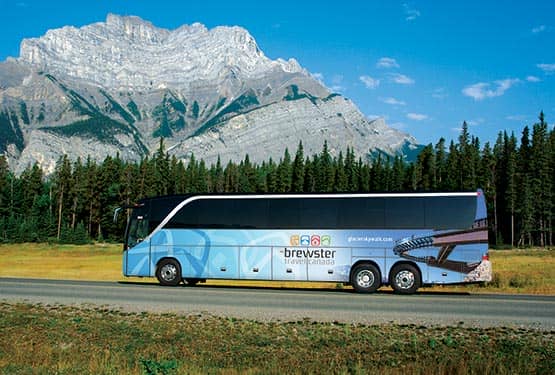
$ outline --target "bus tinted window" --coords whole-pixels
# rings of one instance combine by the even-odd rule
[[[170,220],[165,227],[168,228],[195,228],[198,223],[198,213],[200,209],[199,205],[195,201],[186,205],[179,210]]]
[[[347,199],[343,199],[339,207],[339,221],[338,226],[345,229],[354,228],[383,228],[385,223],[384,220],[384,198],[372,198],[368,199],[364,198],[349,198]]]
[[[182,207],[166,226],[166,228],[249,228],[253,229],[262,228],[267,227],[267,201],[262,199],[233,199],[199,199],[191,202]]]
[[[341,200],[337,199],[332,199],[316,198],[314,199],[303,199],[300,214],[300,227],[306,229],[335,229],[338,225],[338,207]]]
[[[174,197],[165,197],[160,199],[152,200],[148,203],[150,204],[149,227],[150,232],[156,228],[164,219],[177,205],[181,200]]]
[[[235,198],[216,199],[203,198],[192,201],[183,207],[167,224],[166,228],[239,228],[262,229],[395,229],[427,228],[439,230],[455,228],[459,229],[471,227],[475,218],[476,198],[471,196],[437,197],[377,197],[363,198],[359,197],[347,198]],[[180,201],[167,198],[152,202],[150,221],[152,231]]]
[[[268,227],[273,228],[294,229],[300,227],[300,199],[269,199],[268,223]]]
[[[425,228],[424,199],[417,197],[397,197],[393,198],[385,198],[385,227],[389,229],[416,228]]]
[[[462,229],[471,227],[475,218],[476,204],[476,197],[445,197],[425,198],[425,222],[427,227],[433,229]]]
[[[197,216],[197,227],[202,228],[232,228],[236,221],[235,215],[236,215],[234,202],[231,200],[220,199],[216,200],[205,199],[201,199],[191,203],[191,208]]]
[[[235,199],[233,202],[233,212],[231,220],[233,228],[241,228],[262,229],[268,226],[268,199]]]

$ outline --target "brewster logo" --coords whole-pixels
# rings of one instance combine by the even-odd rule
[[[292,235],[290,238],[290,246],[311,246],[315,247],[320,246],[331,246],[331,236],[327,235],[321,235],[323,236],[312,234],[314,235]]]

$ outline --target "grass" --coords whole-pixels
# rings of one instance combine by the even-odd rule
[[[290,323],[272,322],[268,323],[222,318],[204,315],[188,315],[130,313],[102,308],[81,308],[56,306],[0,303],[0,372],[7,374],[75,374],[79,373],[128,374],[237,374],[326,373],[349,374],[383,373],[390,374],[551,374],[555,364],[555,332],[539,332],[525,329],[452,327],[448,328],[390,324],[371,326],[333,323],[318,323],[307,320]]]
[[[121,245],[109,244],[79,245],[68,245],[28,243],[24,244],[12,244],[0,245],[0,277],[36,278],[82,280],[122,280],[121,261]]]
[[[48,244],[0,244],[0,277],[41,278],[59,279],[116,281],[126,280],[121,273],[121,244],[66,245]],[[481,293],[510,293],[555,295],[555,250],[531,249],[533,250],[490,250],[490,258],[493,264],[494,280],[486,285],[440,286],[420,290],[429,291],[447,291]],[[225,280],[209,280],[207,284],[222,285],[321,288],[334,288],[343,286],[332,283],[272,282]],[[136,281],[155,282],[155,279],[130,279]]]

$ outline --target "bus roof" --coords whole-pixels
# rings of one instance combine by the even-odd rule
[[[390,193],[197,193],[159,196],[149,197],[139,200],[139,203],[160,199],[173,199],[180,201],[193,197],[207,199],[226,199],[230,198],[241,199],[280,199],[295,198],[299,199],[322,198],[396,198],[408,198],[412,197],[416,198],[429,197],[467,197],[478,196],[482,194],[481,190],[469,192],[420,192],[412,193],[406,192]]]

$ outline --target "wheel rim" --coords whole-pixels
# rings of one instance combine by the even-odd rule
[[[401,289],[409,289],[414,286],[415,282],[415,276],[413,272],[406,270],[401,270],[395,277],[395,282],[397,286]]]
[[[371,271],[367,270],[361,270],[357,275],[357,283],[360,287],[367,288],[371,287],[374,284],[375,280],[374,275]]]
[[[177,275],[177,268],[175,265],[171,264],[166,264],[161,268],[160,275],[163,280],[167,282],[170,282],[176,279]]]

